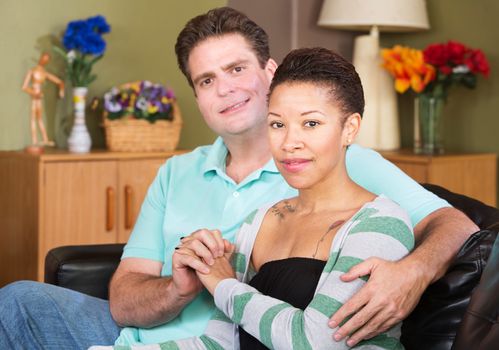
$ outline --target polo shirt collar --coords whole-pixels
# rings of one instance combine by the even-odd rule
[[[207,155],[203,169],[203,173],[205,174],[212,171],[216,172],[220,171],[225,174],[225,167],[226,159],[228,152],[228,150],[225,145],[221,137],[217,137],[217,138],[210,148]]]
[[[205,163],[203,169],[203,173],[206,177],[209,173],[218,175],[231,180],[226,174],[226,159],[228,152],[228,150],[222,138],[218,136],[217,138],[210,148],[207,155]],[[258,178],[261,176],[262,172],[279,173],[279,172],[272,158],[262,167],[248,176],[240,185],[242,185]]]

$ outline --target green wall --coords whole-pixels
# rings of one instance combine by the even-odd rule
[[[188,19],[213,7],[226,5],[226,0],[151,0],[145,1],[123,0],[88,0],[84,1],[68,0],[0,0],[0,76],[2,80],[0,87],[0,150],[20,149],[30,143],[29,120],[30,97],[21,91],[22,81],[28,69],[35,65],[42,50],[50,50],[52,43],[60,37],[68,21],[85,18],[97,14],[105,15],[112,27],[112,32],[105,37],[108,44],[106,56],[94,67],[99,79],[90,86],[89,97],[100,96],[112,86],[125,82],[143,79],[148,79],[170,85],[176,93],[185,119],[179,147],[188,148],[211,142],[215,135],[205,126],[196,107],[192,92],[177,67],[173,47],[177,34]],[[444,113],[446,146],[449,151],[468,152],[499,152],[499,48],[496,37],[499,32],[499,3],[495,0],[427,0],[431,30],[420,33],[398,34],[381,33],[382,46],[389,47],[395,44],[403,44],[423,49],[427,44],[453,39],[483,50],[488,57],[491,67],[491,77],[487,80],[480,77],[476,90],[469,90],[459,86],[452,89]],[[45,101],[46,123],[50,134],[63,146],[72,119],[70,99],[57,100],[56,88],[48,82],[45,87]],[[407,94],[400,96],[400,106],[402,145],[409,148],[412,143],[413,96]],[[104,140],[98,113],[87,110],[87,119],[95,146],[104,148]],[[48,68],[61,77],[63,70],[62,62],[54,57]]]
[[[429,44],[444,42],[451,40],[459,41],[471,47],[482,49],[486,55],[491,67],[491,73],[488,80],[479,75],[477,87],[474,91],[461,86],[453,86],[449,94],[449,98],[444,111],[445,140],[447,149],[451,151],[488,152],[499,153],[499,45],[497,45],[497,36],[499,32],[499,23],[497,19],[499,12],[499,3],[495,0],[481,0],[477,1],[461,0],[427,0],[431,28],[428,32],[401,34],[394,34],[382,33],[381,38],[382,47],[390,47],[397,43],[423,49]],[[400,95],[400,111],[402,126],[402,137],[403,145],[408,147],[412,145],[412,122],[413,94]]]
[[[52,43],[59,41],[68,21],[82,19],[98,14],[104,15],[112,28],[110,33],[104,36],[107,43],[107,50],[103,59],[94,66],[98,78],[89,88],[89,100],[96,96],[100,97],[112,86],[131,81],[146,79],[165,84],[173,88],[178,98],[184,119],[180,148],[190,148],[213,141],[214,136],[202,122],[191,89],[178,69],[173,47],[179,32],[188,19],[211,8],[226,5],[226,0],[150,0],[146,1],[124,0],[87,0],[83,1],[69,0],[0,0],[0,76],[2,81],[0,85],[0,150],[10,150],[21,149],[30,143],[29,121],[30,117],[30,97],[21,90],[24,77],[29,68],[35,66],[42,51],[51,51]],[[44,86],[45,120],[49,135],[63,146],[72,120],[70,90],[64,100],[57,100],[57,88],[49,82]],[[104,139],[98,113],[87,110],[87,123],[91,132],[95,147],[104,147]],[[53,54],[47,69],[59,76],[63,76],[63,62]]]

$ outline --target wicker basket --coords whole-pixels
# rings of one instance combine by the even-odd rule
[[[104,116],[103,125],[105,129],[106,141],[107,148],[112,151],[144,152],[159,151],[169,151],[174,150],[177,146],[179,141],[182,124],[182,119],[180,110],[177,103],[173,101],[173,120],[158,120],[154,123],[141,119],[136,119],[132,116],[122,118],[114,120],[110,120]]]

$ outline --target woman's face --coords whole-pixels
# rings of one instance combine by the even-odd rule
[[[332,100],[326,87],[312,83],[298,82],[279,84],[273,91],[269,99],[269,111],[268,115],[269,137],[272,154],[277,167],[289,185],[297,189],[308,189],[319,183],[327,182],[341,172],[345,172],[344,161],[346,146],[353,141],[360,121],[360,116],[357,114],[349,115],[343,127],[342,122],[345,118],[336,103]]]

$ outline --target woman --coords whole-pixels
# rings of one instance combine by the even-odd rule
[[[328,326],[329,317],[366,282],[365,276],[349,283],[342,282],[339,276],[356,264],[370,257],[397,260],[406,255],[413,247],[414,241],[409,219],[400,207],[382,195],[377,196],[354,183],[347,175],[345,164],[345,152],[359,130],[364,104],[362,86],[353,66],[340,56],[325,48],[293,50],[278,68],[270,87],[268,119],[270,143],[275,164],[287,182],[300,191],[297,197],[260,208],[248,217],[238,233],[231,265],[229,261],[230,252],[215,261],[208,274],[198,273],[199,279],[213,296],[217,306],[221,311],[214,315],[203,336],[160,344],[162,349],[225,349],[232,348],[251,349],[265,348],[284,349],[348,349],[345,340],[336,343],[331,337],[335,330]],[[358,349],[399,349],[401,345],[398,340],[401,325],[358,345]],[[181,245],[176,254],[193,254]],[[227,251],[234,248],[227,242]]]

